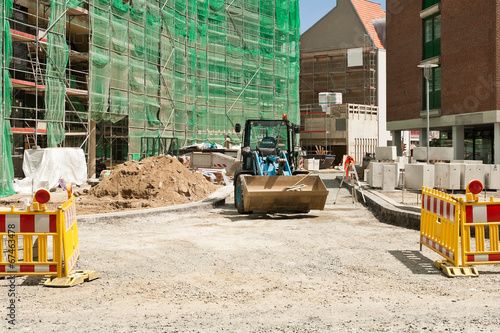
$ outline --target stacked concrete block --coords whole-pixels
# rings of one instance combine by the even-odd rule
[[[398,179],[398,163],[388,163],[374,162],[370,162],[369,167],[368,179],[368,183],[371,187],[378,188],[382,188],[384,181],[384,166],[389,165],[395,168],[385,171],[393,173],[396,183]],[[393,179],[388,177],[387,175],[386,179]],[[396,184],[395,188],[398,185]]]
[[[435,186],[442,189],[447,190],[457,190],[461,188],[461,182],[460,184],[461,174],[461,168],[462,164],[458,163],[437,163],[433,166],[435,166]]]
[[[387,147],[376,147],[375,150],[375,158],[380,161],[383,160],[389,160],[393,161],[397,159],[397,154],[396,147],[394,146],[391,146]]]
[[[485,165],[486,171],[485,177],[486,179],[486,184],[485,182],[486,189],[491,190],[500,190],[500,165]]]
[[[465,190],[470,181],[474,180],[478,180],[485,184],[486,165],[480,164],[461,164],[461,173],[460,177],[461,181],[461,190]]]
[[[452,147],[429,147],[429,161],[449,161],[453,160],[454,156],[453,149]],[[414,147],[413,150],[413,160],[422,161],[427,161],[427,147]]]
[[[423,187],[434,188],[435,169],[434,165],[430,164],[422,164],[407,164],[405,168],[404,179],[406,189],[412,189],[419,190]]]
[[[383,190],[394,190],[398,185],[398,168],[397,164],[384,164],[382,168],[383,172],[382,187]]]

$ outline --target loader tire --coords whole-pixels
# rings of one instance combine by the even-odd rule
[[[242,176],[240,175],[239,174],[235,180],[234,191],[234,197],[235,205],[238,211],[238,213],[243,214],[248,214],[253,213],[250,211],[245,211],[244,206],[244,192],[241,185],[242,185],[242,180],[241,182]]]

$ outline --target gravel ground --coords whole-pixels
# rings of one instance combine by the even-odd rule
[[[263,214],[239,215],[230,201],[220,209],[200,212],[167,214],[142,218],[79,225],[79,237],[82,251],[76,268],[99,271],[100,279],[71,288],[57,289],[44,287],[42,278],[16,278],[16,329],[23,332],[246,332],[498,332],[500,328],[500,268],[496,266],[479,266],[480,276],[476,278],[448,278],[432,267],[432,262],[441,258],[428,249],[419,253],[418,232],[385,224],[359,203],[353,204],[348,191],[343,188],[335,205],[338,184],[325,174],[325,184],[331,191],[325,210],[302,215],[282,214]],[[1,317],[6,318],[8,302],[8,280],[0,282]],[[11,328],[6,322],[0,327]]]

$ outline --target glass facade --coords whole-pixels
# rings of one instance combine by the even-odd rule
[[[494,134],[493,125],[480,128],[465,128],[464,133],[464,160],[481,160],[485,164],[491,164],[495,163],[493,155],[494,149]],[[441,131],[439,139],[433,139],[430,146],[443,147],[453,147],[453,136],[451,131]]]

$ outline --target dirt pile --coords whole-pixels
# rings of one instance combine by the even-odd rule
[[[169,156],[155,156],[137,162],[133,161],[126,162],[116,167],[109,176],[104,178],[100,184],[90,190],[89,194],[99,198],[107,196],[128,199],[146,199],[179,200],[186,199],[186,201],[198,200],[206,197],[208,192],[213,192],[217,187],[210,183],[200,173],[192,172],[185,167],[176,159]]]
[[[202,174],[189,170],[176,159],[170,156],[155,156],[138,161],[129,161],[115,167],[108,177],[106,177],[96,186],[87,191],[77,192],[79,213],[88,214],[121,210],[168,206],[192,202],[204,199],[219,187],[207,181]]]

